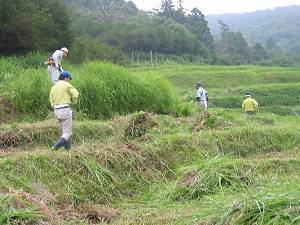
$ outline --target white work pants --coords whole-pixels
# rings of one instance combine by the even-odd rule
[[[68,108],[56,109],[54,111],[56,118],[57,118],[62,131],[62,135],[61,137],[68,141],[72,135],[72,111],[69,106]]]
[[[58,82],[60,74],[59,70],[54,66],[52,65],[48,65],[47,71],[50,78],[53,86]]]

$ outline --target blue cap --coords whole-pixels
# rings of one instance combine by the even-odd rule
[[[64,78],[68,78],[72,79],[71,73],[67,71],[63,71],[60,75]]]

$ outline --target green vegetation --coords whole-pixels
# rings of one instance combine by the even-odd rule
[[[276,113],[285,113],[293,114],[293,108],[300,105],[299,93],[300,79],[299,75],[300,71],[298,68],[266,67],[254,66],[241,66],[235,67],[213,66],[181,65],[163,65],[152,67],[130,69],[137,74],[143,71],[150,71],[154,74],[159,74],[163,77],[171,81],[179,90],[182,95],[184,95],[186,100],[194,100],[194,83],[201,80],[209,94],[209,103],[212,107],[231,108],[240,108],[245,94],[250,93],[259,102],[262,111]]]
[[[299,170],[300,166],[300,121],[297,115],[299,111],[299,68],[241,66],[235,67],[166,64],[158,66],[125,68],[102,62],[87,62],[77,66],[66,63],[75,78],[71,81],[81,94],[74,117],[73,136],[73,149],[69,152],[49,150],[61,132],[49,109],[48,96],[51,85],[45,70],[40,64],[43,53],[18,57],[1,58],[0,65],[4,68],[0,73],[1,105],[0,146],[0,224],[72,224],[76,225],[99,224],[205,224],[264,225],[298,224],[300,216]],[[199,112],[191,101],[194,95],[193,84],[198,80],[202,81],[208,89],[211,105],[215,104],[217,108],[210,108],[208,112]],[[261,105],[259,113],[251,119],[245,119],[240,106],[244,92],[251,92]]]
[[[9,1],[1,0],[0,3],[1,7],[0,12],[2,22],[0,26],[1,44],[0,42],[1,55],[20,54],[31,51],[44,50],[48,51],[71,42],[72,38],[71,18],[65,5],[58,0],[15,0]]]
[[[189,11],[183,7],[185,1],[162,0],[160,8],[149,12],[140,11],[132,1],[119,0],[115,1],[109,0],[66,0],[62,1],[54,0],[27,0],[23,2],[19,0],[13,0],[9,3],[1,0],[1,18],[3,22],[0,27],[0,33],[2,40],[0,45],[1,55],[13,55],[39,51],[44,51],[48,53],[47,59],[56,50],[64,46],[69,48],[71,53],[70,58],[73,63],[79,63],[89,60],[104,60],[123,65],[133,64],[142,62],[159,63],[167,61],[174,61],[180,63],[192,63],[226,65],[239,65],[248,64],[294,66],[299,64],[299,46],[296,29],[287,28],[286,23],[294,25],[291,20],[297,21],[297,8],[291,8],[291,16],[282,18],[280,24],[275,16],[278,10],[271,11],[269,17],[276,18],[263,25],[268,27],[259,29],[268,32],[266,43],[258,43],[265,38],[245,38],[245,32],[249,37],[248,26],[242,26],[244,32],[237,32],[235,26],[231,27],[232,21],[225,18],[225,23],[219,20],[220,35],[213,37],[204,14],[197,7]],[[287,36],[274,29],[278,24],[292,34]],[[250,33],[257,35],[256,28],[260,23],[255,22]],[[19,14],[17,19],[12,16]],[[231,22],[228,26],[227,21]]]
[[[215,36],[219,31],[218,21],[221,20],[228,25],[234,31],[241,31],[248,40],[252,42],[257,42],[266,47],[267,51],[277,51],[277,55],[281,50],[286,51],[294,53],[299,56],[300,50],[299,45],[299,41],[300,33],[296,29],[299,18],[300,7],[295,5],[291,6],[277,8],[272,10],[263,10],[255,12],[250,13],[238,14],[230,14],[211,16],[207,16],[207,19],[212,32]],[[274,64],[278,65],[277,63]]]
[[[71,153],[49,152],[47,145],[54,141],[59,130],[53,121],[31,124],[1,125],[1,140],[14,140],[13,144],[6,142],[1,144],[3,151],[0,156],[1,193],[5,196],[9,196],[26,202],[26,208],[18,209],[18,205],[12,206],[12,200],[3,200],[1,211],[5,212],[15,207],[14,214],[5,214],[5,223],[18,221],[18,217],[27,223],[31,221],[64,221],[71,224],[86,224],[92,221],[130,224],[138,222],[138,224],[159,224],[174,223],[185,224],[191,221],[215,224],[226,221],[235,224],[252,224],[251,221],[261,221],[277,224],[297,222],[299,214],[298,172],[300,168],[299,147],[299,121],[298,117],[277,119],[274,124],[266,125],[259,120],[250,123],[229,112],[214,112],[224,119],[233,118],[231,125],[210,128],[206,122],[201,132],[192,130],[191,124],[196,121],[196,117],[176,118],[141,113],[124,117],[120,117],[104,122],[89,121],[75,122],[74,133],[75,147]],[[128,139],[126,133],[129,129],[138,131],[144,123],[143,132]],[[148,126],[150,120],[155,122],[155,126]],[[269,117],[264,113],[263,118]],[[141,121],[137,127],[137,120]],[[77,215],[71,219],[70,215]]]
[[[166,81],[159,77],[155,76],[147,76],[147,74],[137,76],[131,75],[127,69],[107,63],[91,63],[83,64],[71,70],[74,77],[73,83],[79,91],[81,95],[80,101],[76,106],[76,111],[81,114],[93,119],[106,118],[110,118],[115,115],[119,115],[136,112],[140,110],[166,114],[173,112],[181,114],[180,105],[177,96],[173,94],[172,88]],[[35,69],[31,68],[23,67],[23,61],[30,64],[35,62],[36,56],[32,57],[32,62],[26,59],[31,57],[31,55],[23,57],[18,63],[13,63],[11,59],[1,59],[0,63],[6,68],[2,73],[0,82],[3,93],[3,97],[12,104],[13,108],[19,113],[33,116],[37,119],[42,119],[47,117],[50,111],[49,98],[49,93],[51,86],[47,75],[44,68],[39,67]]]

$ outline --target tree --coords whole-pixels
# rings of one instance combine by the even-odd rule
[[[41,15],[37,13],[37,8],[31,0],[14,0],[10,1],[4,0],[0,0],[0,21],[1,19],[0,28],[0,53],[3,54],[21,53],[35,49],[35,42],[38,38],[39,34],[39,29],[40,23],[39,18]]]
[[[266,58],[267,57],[267,53],[261,44],[257,43],[255,43],[250,47],[251,55],[251,60],[255,62],[258,62]]]
[[[194,8],[188,16],[187,19],[186,26],[190,32],[196,35],[201,42],[203,42],[206,47],[212,51],[213,51],[214,47],[213,41],[213,37],[208,26],[208,22],[205,19],[205,17],[198,8]]]
[[[173,0],[162,0],[161,4],[161,8],[159,14],[161,16],[163,16],[173,19],[175,18],[175,7],[172,1]]]
[[[219,47],[220,45],[220,49],[223,54],[227,54],[228,52],[228,39],[229,29],[228,25],[226,25],[223,21],[219,20],[218,22],[221,33],[221,41]]]
[[[222,22],[224,21],[219,21],[220,28],[221,32],[219,39],[216,40],[216,48],[218,55],[218,57],[222,59],[222,61],[223,61],[229,64],[246,64],[250,63],[250,49],[248,44],[241,32],[236,32],[230,31],[228,25]]]
[[[72,37],[70,16],[67,13],[66,7],[58,0],[12,0],[8,1],[4,0],[0,0],[0,17],[1,21],[0,28],[0,37],[1,41],[0,46],[1,54],[17,54],[35,50],[49,50],[53,48],[61,47],[64,45],[71,45],[71,37]]]
[[[69,46],[72,44],[73,36],[72,23],[71,16],[68,12],[66,5],[62,4],[60,0],[33,0],[43,16],[44,22],[39,28],[41,32],[38,44],[38,48],[44,50],[50,50],[54,48],[58,48],[64,46]]]

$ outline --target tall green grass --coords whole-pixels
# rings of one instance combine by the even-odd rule
[[[92,62],[82,66],[75,74],[74,84],[79,90],[81,94],[79,103],[77,107],[78,111],[86,113],[89,117],[94,119],[99,118],[109,118],[114,115],[131,113],[139,110],[149,111],[157,113],[169,113],[173,110],[175,110],[176,101],[176,97],[168,83],[162,79],[157,77],[151,77],[142,75],[138,76],[134,76],[126,69],[108,63]]]
[[[137,111],[148,111],[165,114],[180,110],[179,101],[168,82],[158,77],[143,75],[133,75],[126,69],[109,63],[91,62],[82,65],[70,72],[73,74],[74,79],[72,83],[80,92],[79,104],[75,106],[77,111],[85,114],[92,119],[109,118],[115,115],[127,114]],[[10,62],[12,60],[2,59],[0,63],[4,65],[8,72],[1,79],[1,91],[5,98],[11,102],[16,110],[22,114],[28,114],[35,118],[40,119],[46,118],[50,111],[49,94],[51,87],[51,83],[46,68],[28,69]]]

